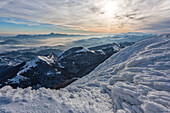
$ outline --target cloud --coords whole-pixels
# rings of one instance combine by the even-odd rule
[[[170,20],[169,12],[170,12],[170,0],[5,0],[7,1],[0,0],[0,11],[1,17],[15,18],[19,18],[28,21],[20,21],[13,19],[7,21],[12,23],[34,25],[34,24],[43,23],[63,26],[72,29],[88,31],[101,32],[118,32],[131,31],[142,30],[147,28],[152,29],[153,32],[160,32],[159,28],[166,30],[170,26],[163,23],[165,21],[169,19]],[[107,11],[106,4],[113,1],[115,2],[117,7],[112,11]],[[157,28],[159,22],[159,26],[164,26]]]
[[[4,7],[4,6],[14,0],[0,0],[0,8]]]
[[[4,22],[18,24],[24,24],[30,26],[36,25],[40,25],[40,23],[35,22],[26,20],[24,19],[12,18],[0,17],[0,22]]]
[[[170,20],[162,20],[164,21],[160,21],[157,23],[152,24],[148,24],[139,30],[148,31],[154,31],[155,30],[160,33],[165,33],[170,32],[170,23],[169,25],[170,21]]]

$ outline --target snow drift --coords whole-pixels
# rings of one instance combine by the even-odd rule
[[[54,90],[42,88],[38,90],[31,90],[31,88],[21,89],[12,89],[11,87],[7,86],[0,89],[0,112],[36,112],[71,113],[107,113],[114,112],[121,113],[125,112],[130,113],[143,113],[170,112],[170,34],[164,34],[157,37],[139,42],[131,46],[124,49],[110,57],[110,58],[100,65],[93,71],[89,74],[80,79],[63,89],[59,90]]]

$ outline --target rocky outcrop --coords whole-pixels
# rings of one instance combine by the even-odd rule
[[[135,43],[136,42],[121,42],[120,44],[119,42],[120,48],[125,48],[123,47],[129,46]]]
[[[101,53],[106,55],[107,58],[114,54],[115,53],[119,51],[120,51],[120,45],[116,43],[111,43],[113,44],[109,44],[98,46],[92,47],[88,49],[93,50]]]
[[[72,48],[68,50],[59,57],[59,62],[65,69],[74,74],[75,77],[81,77],[90,72],[99,64],[104,61],[106,57],[105,55],[98,52],[93,51],[86,48],[80,47],[76,47]]]

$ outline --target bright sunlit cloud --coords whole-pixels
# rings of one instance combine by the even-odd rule
[[[118,7],[118,2],[116,1],[108,0],[110,1],[106,1],[108,2],[104,5],[105,13],[109,15],[107,16],[113,16],[113,15],[116,11],[117,9],[118,11],[119,5]]]
[[[147,32],[160,32],[158,33],[170,31],[169,23],[170,17],[170,0],[54,0],[0,0],[0,33],[3,29],[2,23],[12,23],[18,26],[22,25],[22,24],[30,26],[36,26],[45,27],[40,24],[48,24],[53,27],[46,27],[48,32],[50,28],[52,32],[70,33],[111,33],[134,32],[140,32],[138,31]],[[29,31],[25,26],[25,31],[29,32]],[[10,28],[14,27],[9,27],[8,31],[5,32],[10,32]],[[43,31],[39,30],[39,32],[44,32],[45,28]],[[53,29],[55,25],[57,29]],[[19,33],[21,31],[14,31]]]

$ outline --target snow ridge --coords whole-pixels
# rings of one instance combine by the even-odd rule
[[[49,58],[45,56],[38,56],[39,59],[45,62],[50,65],[53,64],[54,64],[53,56],[52,58]]]
[[[21,76],[19,75],[21,74],[28,71],[31,67],[36,67],[38,65],[36,63],[40,60],[38,58],[34,58],[36,59],[26,62],[26,63],[23,67],[23,69],[17,73],[17,76]]]
[[[114,66],[116,68],[110,67],[112,68],[108,68],[108,73],[113,75],[113,77],[109,79],[109,84],[103,86],[104,89],[109,95],[112,99],[114,108],[114,112],[135,112],[139,113],[146,112],[144,113],[165,112],[170,112],[170,57],[170,35],[165,35],[167,36],[161,39],[160,38],[162,37],[158,37],[153,39],[148,40],[146,40],[150,42],[152,41],[156,42],[145,46],[142,51],[132,53],[130,58],[127,60],[121,63]],[[140,43],[144,43],[147,41],[144,41]],[[114,69],[110,73],[111,69]],[[137,49],[139,48],[135,48],[133,49]],[[126,50],[129,48],[125,49]],[[124,57],[126,56],[121,56]]]
[[[87,52],[89,51],[94,53],[94,51],[92,51],[86,48],[82,48],[81,50],[77,50],[76,53]]]

